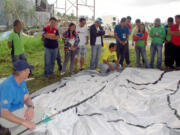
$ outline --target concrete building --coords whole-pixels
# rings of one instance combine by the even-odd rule
[[[106,32],[106,36],[113,36],[114,34],[114,29],[115,25],[119,24],[118,23],[118,21],[117,17],[113,16],[102,16],[103,23],[102,27],[103,26]]]
[[[23,11],[20,13],[18,13],[19,18],[17,16],[15,13],[11,15],[7,20],[7,18],[4,11],[5,9],[1,7],[5,7],[6,6],[1,6],[0,11],[0,28],[5,27],[9,26],[7,25],[12,25],[12,24],[15,19],[19,19],[20,18],[24,23],[27,26],[32,27],[30,26],[40,25],[44,25],[45,22],[53,15],[54,11],[54,5],[50,5],[47,0],[14,0],[15,7],[18,8],[18,6],[21,7],[23,4]],[[5,5],[4,1],[2,0],[0,0],[0,5]],[[15,8],[13,11],[15,12]],[[21,6],[19,6],[20,4]]]

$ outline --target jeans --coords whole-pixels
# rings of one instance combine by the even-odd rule
[[[26,62],[26,58],[25,54],[21,54],[21,55],[14,56],[10,56],[12,57],[12,61],[13,63],[19,60],[25,60]]]
[[[140,60],[141,62],[140,57],[141,55],[143,59],[146,67],[147,68],[151,67],[150,66],[147,59],[146,54],[146,50],[145,46],[143,47],[137,46],[135,47],[136,53],[136,59],[137,67],[141,67],[141,63]]]
[[[164,53],[165,57],[165,66],[168,67],[172,68],[174,64],[174,59],[173,55],[174,57],[173,44],[171,42],[167,42],[165,45],[165,49]]]
[[[70,58],[70,72],[73,72],[74,68],[74,63],[76,52],[77,51],[66,51],[65,54],[64,64],[63,65],[62,72],[65,72],[66,70],[67,65],[69,61]]]
[[[44,76],[47,77],[49,75],[53,75],[54,73],[55,60],[56,60],[58,52],[58,48],[52,49],[46,48],[45,46],[45,51],[44,58],[45,62],[44,71]]]
[[[107,73],[108,71],[112,71],[110,67],[108,67],[110,66],[106,64],[102,64],[101,63],[100,68],[101,73]],[[114,68],[115,71],[117,68],[116,64],[114,63],[112,63],[112,64]]]
[[[157,51],[157,68],[161,69],[162,61],[162,49],[163,45],[159,44],[153,44],[152,42],[150,50],[151,58],[150,67],[153,68],[154,68],[154,58]]]
[[[90,68],[91,70],[95,70],[98,66],[99,60],[101,54],[101,50],[102,46],[100,45],[93,45],[95,46],[91,46],[91,55]]]
[[[174,57],[173,55],[176,65],[176,67],[180,68],[180,46],[176,45],[173,44],[173,49]]]
[[[58,48],[57,58],[56,58],[58,66],[58,70],[61,71],[62,70],[61,57],[59,49]]]
[[[126,60],[126,64],[129,65],[130,64],[129,55],[129,45],[128,44],[124,45],[118,43],[117,46],[117,56],[119,60],[119,65],[120,63],[123,67],[124,58]]]

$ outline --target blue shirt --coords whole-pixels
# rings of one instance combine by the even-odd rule
[[[114,30],[114,33],[116,33],[120,39],[122,41],[126,41],[127,36],[129,36],[130,32],[128,27],[126,25],[123,29],[119,24],[117,25],[116,26]],[[118,44],[120,42],[116,40]]]
[[[27,94],[29,94],[26,84],[25,80],[24,82],[23,80],[20,85],[18,85],[13,75],[10,76],[0,84],[0,105],[2,109],[7,109],[11,112],[15,111],[16,110],[24,107],[24,96]]]

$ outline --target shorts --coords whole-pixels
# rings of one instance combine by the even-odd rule
[[[79,55],[79,53],[81,58],[85,58],[86,56],[86,47],[80,47],[76,49],[75,59],[76,57],[77,59]]]

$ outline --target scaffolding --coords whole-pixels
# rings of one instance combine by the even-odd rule
[[[64,10],[64,14],[67,15],[70,10],[71,9],[75,9],[76,11],[76,18],[79,18],[79,7],[84,7],[88,8],[92,11],[93,15],[93,20],[95,20],[96,10],[95,11],[96,0],[56,0],[55,5],[54,3],[54,8],[57,9]],[[59,6],[58,2],[63,2],[65,3],[63,7],[61,6],[60,8],[61,3]],[[88,4],[88,1],[93,1],[93,4]]]

